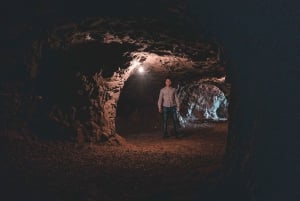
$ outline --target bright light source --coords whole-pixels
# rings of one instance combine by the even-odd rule
[[[136,67],[140,65],[140,62],[136,60],[132,60],[131,62],[131,66]]]
[[[144,73],[144,68],[142,66],[138,68],[138,72],[140,73]]]

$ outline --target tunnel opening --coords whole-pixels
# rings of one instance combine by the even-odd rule
[[[157,106],[157,102],[159,90],[162,85],[164,79],[164,75],[157,74],[148,72],[143,74],[137,72],[130,77],[125,83],[124,87],[121,93],[117,108],[116,125],[116,131],[124,137],[131,133],[151,132],[159,130],[161,127],[161,114],[158,113]]]
[[[172,80],[172,85],[176,90],[177,95],[180,101],[180,112],[177,113],[177,121],[179,127],[183,131],[211,126],[221,123],[227,124],[228,116],[228,110],[230,91],[230,85],[225,82],[225,76],[221,77],[207,77],[207,75],[199,74],[196,77],[194,72],[184,71],[179,73],[155,71],[150,71],[142,73],[138,71],[134,74],[126,81],[119,98],[118,102],[116,120],[116,132],[125,137],[131,134],[160,132],[158,133],[162,133],[163,120],[162,119],[162,114],[158,112],[158,108],[157,103],[160,89],[164,87],[165,78],[170,77]],[[170,117],[168,121],[169,129],[171,131],[173,126]],[[210,73],[214,76],[214,71]],[[223,131],[227,134],[227,129]]]

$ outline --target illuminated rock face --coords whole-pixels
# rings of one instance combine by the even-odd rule
[[[84,75],[82,78],[83,84],[86,91],[88,95],[89,104],[88,110],[85,112],[89,113],[89,120],[87,121],[79,122],[79,125],[75,128],[78,136],[88,136],[89,141],[94,142],[99,142],[108,141],[115,144],[119,144],[122,143],[120,137],[116,135],[115,123],[117,103],[120,95],[121,90],[123,87],[125,82],[136,67],[133,64],[124,70],[119,70],[111,77],[106,79],[102,77],[101,73],[96,73],[92,78],[92,80],[88,80]]]
[[[202,123],[206,120],[222,121],[227,120],[228,113],[227,109],[228,107],[228,101],[223,92],[219,88],[212,84],[201,83],[197,83],[189,84],[183,87],[178,90],[178,95],[182,105],[182,111],[179,115],[179,121],[183,127],[201,127],[201,123]]]

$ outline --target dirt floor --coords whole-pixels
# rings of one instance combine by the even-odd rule
[[[13,132],[6,132],[1,135],[0,170],[1,200],[8,201],[24,200],[29,201],[71,201],[75,200],[90,201],[189,201],[207,200],[215,194],[214,189],[218,181],[218,174],[222,168],[227,132],[227,123],[210,123],[201,128],[195,129],[183,130],[184,136],[179,139],[172,137],[163,140],[160,132],[134,134],[126,136],[127,143],[122,146],[92,145],[80,145],[69,142],[48,142],[29,139]]]

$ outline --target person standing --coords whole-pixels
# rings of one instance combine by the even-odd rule
[[[168,126],[168,117],[171,116],[172,118],[175,135],[177,139],[179,137],[177,125],[177,112],[179,112],[180,108],[179,100],[177,95],[176,93],[176,89],[171,86],[172,83],[170,78],[166,78],[165,81],[165,87],[160,90],[160,92],[158,100],[158,110],[161,114],[163,111],[163,137],[165,138],[169,137],[167,126]]]

